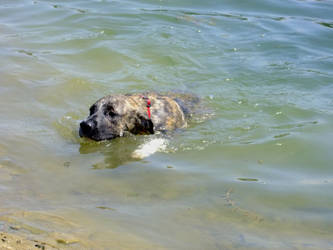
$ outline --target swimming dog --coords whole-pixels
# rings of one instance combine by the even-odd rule
[[[91,106],[89,116],[80,123],[79,133],[80,137],[86,137],[96,141],[108,140],[123,136],[128,133],[135,134],[153,134],[158,131],[167,131],[174,130],[178,128],[185,128],[194,108],[199,102],[199,98],[189,94],[168,93],[164,95],[156,93],[146,93],[142,94],[116,94],[106,96],[100,99]]]

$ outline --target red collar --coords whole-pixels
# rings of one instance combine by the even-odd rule
[[[143,99],[146,100],[147,114],[149,119],[151,119],[151,111],[150,113],[151,102],[149,98],[145,96],[142,96]]]

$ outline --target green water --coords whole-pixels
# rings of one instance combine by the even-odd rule
[[[1,0],[0,10],[0,230],[20,234],[30,238],[44,240],[59,248],[96,249],[333,249],[333,172],[332,168],[333,114],[333,1],[258,1],[163,1],[109,1]],[[141,136],[118,139],[111,142],[94,143],[78,137],[78,123],[87,116],[89,106],[100,97],[112,93],[142,92],[146,90],[191,92],[201,97],[209,113],[208,120],[198,116],[190,127],[173,135],[165,150],[138,162],[129,157],[134,150],[153,137]]]

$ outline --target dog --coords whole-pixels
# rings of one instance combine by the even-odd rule
[[[105,96],[93,104],[90,108],[90,113],[88,117],[80,123],[79,133],[80,137],[86,137],[96,141],[106,140],[110,140],[115,138],[124,136],[129,133],[132,134],[153,134],[158,131],[163,132],[187,127],[189,118],[191,117],[195,106],[199,103],[199,98],[193,95],[187,94],[169,93],[165,95],[152,92],[151,93],[135,94],[117,94]]]

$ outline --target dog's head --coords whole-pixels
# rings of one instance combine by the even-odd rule
[[[82,121],[80,125],[79,133],[81,137],[87,137],[96,141],[112,139],[114,138],[123,136],[126,131],[135,134],[154,134],[153,122],[147,117],[144,102],[139,100],[136,100],[128,96],[122,95],[110,95],[112,96],[107,96],[99,100],[90,107],[90,113],[86,120]]]

